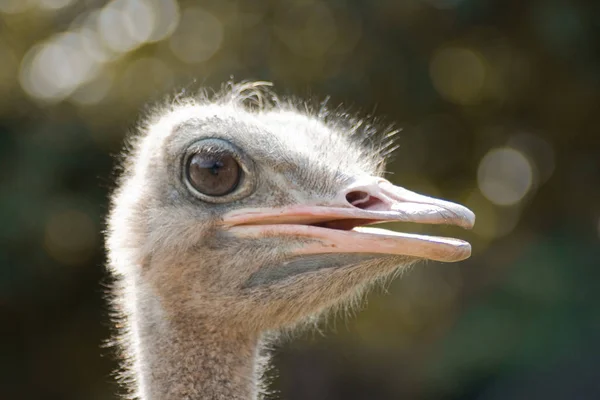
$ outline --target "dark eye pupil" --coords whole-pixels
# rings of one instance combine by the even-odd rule
[[[234,191],[239,183],[241,173],[241,169],[235,158],[229,154],[204,154],[200,153],[194,155],[189,159],[187,171],[189,181],[196,190],[206,195],[215,196],[222,196]]]
[[[221,168],[225,165],[220,161],[216,161],[211,168],[211,171],[213,175],[217,175],[219,171],[219,168]]]

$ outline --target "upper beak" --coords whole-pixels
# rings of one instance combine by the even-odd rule
[[[398,221],[431,224],[443,224],[456,225],[469,229],[474,225],[475,215],[469,209],[457,204],[421,195],[391,184],[388,180],[376,177],[369,177],[354,183],[340,191],[334,200],[325,204],[313,205],[306,204],[275,208],[249,208],[232,211],[224,216],[223,223],[233,235],[244,237],[291,236],[311,239],[296,250],[295,254],[352,253],[368,253],[409,256],[448,262],[458,261],[468,258],[471,253],[471,245],[463,240],[396,232],[382,229],[358,227],[369,224]]]

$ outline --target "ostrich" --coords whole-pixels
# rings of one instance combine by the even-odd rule
[[[179,97],[156,109],[141,127],[124,164],[124,171],[114,194],[107,226],[108,266],[116,280],[115,305],[120,317],[115,324],[121,331],[118,342],[123,352],[124,366],[133,396],[144,400],[255,399],[261,392],[259,381],[263,359],[260,352],[266,333],[285,330],[355,298],[374,282],[390,276],[418,259],[454,262],[470,257],[470,244],[455,239],[396,232],[361,226],[390,221],[457,225],[469,229],[474,223],[474,213],[459,205],[417,194],[382,179],[384,157],[389,145],[372,124],[340,112],[327,111],[324,106],[312,110],[297,101],[283,101],[258,82],[226,85],[219,93],[184,100]]]

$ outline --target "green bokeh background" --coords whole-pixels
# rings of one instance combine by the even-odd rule
[[[111,352],[102,345],[110,337],[102,233],[115,162],[124,138],[145,105],[171,93],[193,94],[200,87],[216,88],[229,79],[273,81],[279,93],[321,99],[378,115],[402,128],[388,178],[410,189],[464,203],[475,211],[479,219],[473,233],[448,228],[432,231],[462,236],[473,243],[473,258],[459,264],[426,263],[404,274],[384,291],[376,290],[356,315],[331,317],[319,332],[307,332],[274,348],[273,399],[486,399],[600,399],[600,99],[600,1],[553,0],[393,0],[151,1],[0,0],[0,386],[0,399],[115,399],[118,389],[111,374],[117,365]],[[62,33],[80,33],[84,27],[95,41],[69,45],[69,52],[42,53],[53,44],[64,45]],[[142,28],[171,15],[162,38],[149,40]],[[92,22],[94,10],[137,10],[131,20],[105,12],[104,25]],[[502,155],[486,165],[489,155]]]

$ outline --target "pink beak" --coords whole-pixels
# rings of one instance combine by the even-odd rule
[[[471,247],[469,243],[455,239],[396,232],[383,229],[360,227],[364,225],[396,221],[429,224],[443,224],[456,225],[469,229],[474,225],[475,215],[469,209],[457,204],[421,195],[393,185],[387,180],[376,177],[368,177],[350,185],[340,192],[334,200],[321,204],[306,204],[277,208],[249,208],[233,211],[224,216],[223,223],[229,232],[239,237],[251,238],[268,237],[302,237],[308,239],[293,254],[360,253],[399,255],[449,262],[464,260],[471,255]]]

